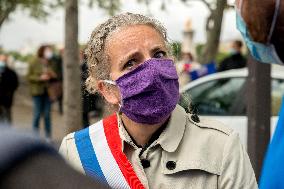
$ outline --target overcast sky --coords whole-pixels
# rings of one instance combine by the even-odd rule
[[[64,12],[62,8],[52,13],[46,22],[36,20],[29,17],[28,14],[22,11],[17,11],[12,15],[10,20],[3,25],[0,31],[0,44],[4,49],[11,50],[15,50],[32,49],[43,43],[49,43],[64,44]],[[181,41],[183,28],[187,19],[191,19],[195,33],[194,42],[205,42],[205,33],[204,31],[206,18],[208,15],[208,11],[202,3],[198,2],[191,3],[191,6],[186,6],[179,1],[175,1],[171,1],[172,3],[168,5],[166,11],[161,11],[159,1],[155,1],[150,8],[150,14],[164,24],[168,30],[170,39],[177,41]],[[102,10],[95,8],[90,9],[87,6],[81,5],[79,12],[79,39],[80,43],[85,43],[88,39],[95,26],[108,18],[107,14]],[[222,40],[225,41],[232,40],[236,38],[240,38],[240,35],[235,26],[235,15],[234,11],[226,11],[222,31]],[[137,1],[131,0],[123,0],[123,5],[120,12],[132,12],[136,13],[149,14],[149,11],[145,5],[134,3]]]

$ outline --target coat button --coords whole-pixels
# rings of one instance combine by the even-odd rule
[[[166,164],[166,168],[170,170],[174,170],[176,167],[176,163],[173,161],[168,161]]]
[[[191,118],[194,122],[199,123],[200,121],[199,117],[197,116],[199,115],[193,114],[191,117]]]
[[[142,159],[141,162],[142,166],[144,169],[150,167],[150,161],[146,159]]]

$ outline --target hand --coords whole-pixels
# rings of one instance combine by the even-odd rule
[[[50,76],[47,74],[42,74],[40,77],[41,82],[42,81],[46,81],[50,80]]]
[[[50,77],[51,78],[57,78],[57,74],[52,70],[49,70],[48,74]]]

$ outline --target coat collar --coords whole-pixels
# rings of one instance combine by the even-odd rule
[[[177,149],[173,152],[163,151],[162,154],[162,174],[172,174],[183,171],[188,170],[201,170],[213,174],[217,175],[221,175],[221,171],[223,156],[224,148],[228,139],[228,137],[232,131],[228,128],[215,121],[205,120],[201,118],[199,123],[197,123],[191,119],[191,115],[189,113],[186,117],[186,124],[182,139]],[[167,162],[175,162],[175,169],[167,169]]]
[[[167,126],[160,136],[149,148],[150,148],[159,144],[163,150],[162,151],[162,174],[173,174],[177,172],[188,170],[200,170],[214,174],[219,175],[221,174],[222,157],[223,153],[216,153],[216,151],[224,145],[216,143],[217,140],[213,137],[208,137],[209,130],[213,130],[223,134],[221,135],[226,135],[229,133],[229,129],[221,127],[219,123],[201,119],[201,123],[196,123],[191,119],[191,115],[186,113],[183,108],[177,105],[172,114]],[[122,142],[122,151],[126,142],[135,149],[138,148],[132,141],[126,130],[124,128],[122,124],[119,125],[119,130]],[[175,162],[176,168],[171,170],[167,168],[167,162],[170,161]]]
[[[173,112],[171,116],[168,124],[164,131],[161,134],[157,141],[158,145],[159,143],[163,149],[164,150],[168,152],[174,152],[177,148],[182,139],[185,130],[186,120],[186,116],[187,116],[185,111],[181,106],[177,105]]]
[[[184,130],[185,130],[186,118],[186,113],[182,107],[178,105],[175,108],[172,113],[169,121],[165,129],[161,134],[157,140],[150,147],[156,146],[158,143],[165,151],[170,152],[174,152],[177,148],[183,136]],[[118,118],[119,132],[122,142],[122,151],[124,151],[124,148],[125,142],[129,144],[135,148],[137,148],[137,147],[133,142],[131,138],[126,130],[123,125],[121,120],[119,116],[117,116]],[[177,128],[177,123],[179,123]]]

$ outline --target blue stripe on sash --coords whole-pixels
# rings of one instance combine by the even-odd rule
[[[94,150],[92,145],[89,133],[89,128],[88,128],[75,132],[74,136],[77,149],[83,167],[86,174],[87,175],[95,178],[99,180],[100,182],[107,183],[106,178],[105,178],[101,169]]]

